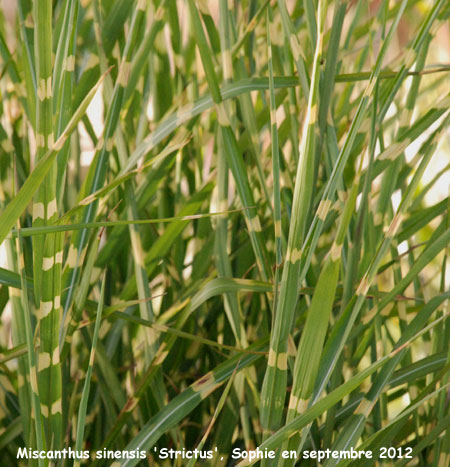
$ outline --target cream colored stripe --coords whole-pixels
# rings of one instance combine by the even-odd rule
[[[54,257],[44,257],[42,267],[44,271],[48,271],[49,270],[53,267],[54,261]]]
[[[43,203],[37,202],[39,203],[34,203],[33,208],[33,220],[34,220],[39,218],[44,219],[45,214],[44,205]]]
[[[46,317],[52,311],[53,307],[53,302],[51,301],[47,301],[45,302],[41,302],[40,307],[39,314],[39,318],[41,319]]]

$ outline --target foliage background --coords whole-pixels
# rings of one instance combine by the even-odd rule
[[[82,0],[3,0],[0,12],[0,235],[2,267],[0,271],[0,455],[3,465],[17,465],[16,450],[24,446],[35,449],[146,450],[149,458],[140,464],[165,463],[156,457],[154,447],[219,449],[209,465],[236,465],[229,457],[233,449],[348,449],[352,446],[377,452],[380,446],[411,447],[414,459],[396,459],[395,465],[450,465],[448,274],[450,157],[449,138],[450,5],[442,0],[306,1]],[[293,465],[279,458],[261,465]],[[176,460],[166,465],[194,465],[194,461]],[[135,465],[139,460],[119,460],[120,465]]]

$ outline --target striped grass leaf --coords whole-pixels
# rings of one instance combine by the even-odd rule
[[[20,235],[16,240],[17,250],[19,257],[19,267],[21,279],[21,296],[23,319],[25,329],[27,349],[28,365],[29,377],[31,393],[31,404],[34,415],[35,432],[34,432],[36,447],[39,451],[45,449],[48,445],[49,441],[47,437],[41,412],[41,404],[40,391],[38,383],[38,358],[34,346],[34,341],[33,334],[27,289],[25,282],[25,268],[22,243]],[[43,461],[39,459],[39,465],[45,465]]]
[[[58,154],[58,151],[65,142],[81,119],[89,104],[99,88],[104,76],[103,76],[90,91],[81,105],[71,118],[60,137],[56,140],[54,145],[41,159],[29,176],[18,192],[14,200],[6,206],[1,215],[0,240],[4,240],[19,217],[25,209],[47,174]]]
[[[236,183],[241,199],[242,203],[246,209],[245,214],[248,229],[262,279],[266,280],[271,276],[267,260],[267,254],[261,232],[261,224],[258,215],[255,211],[255,203],[252,195],[243,163],[242,157],[239,153],[239,149],[230,125],[230,116],[223,101],[206,39],[198,12],[193,0],[189,0],[189,9],[194,26],[194,30],[208,83],[213,101],[217,108],[218,119],[221,130],[221,135],[224,146],[224,152]]]
[[[318,16],[318,39],[316,47],[306,119],[304,123],[293,203],[292,209],[294,213],[289,233],[285,264],[283,268],[278,306],[275,315],[274,327],[271,336],[271,345],[266,373],[262,390],[261,411],[261,422],[265,430],[276,429],[280,424],[283,410],[286,391],[287,371],[287,344],[297,297],[295,293],[298,287],[300,259],[302,255],[302,248],[306,227],[306,217],[310,206],[312,190],[312,178],[314,163],[314,157],[319,94],[319,69],[322,53],[323,33],[326,6],[325,2],[320,2]]]
[[[107,157],[112,148],[114,133],[116,129],[125,89],[127,85],[131,66],[131,58],[139,27],[144,18],[145,8],[144,3],[138,1],[134,8],[133,15],[127,40],[121,59],[111,101],[106,118],[104,130],[102,137],[87,179],[88,182],[83,193],[86,196],[98,190],[103,183],[106,175]],[[73,296],[79,277],[79,270],[78,265],[86,247],[87,231],[76,232],[71,242],[72,246],[70,250],[71,257],[65,262],[62,280],[62,284],[65,292],[62,297],[64,312],[63,316],[66,317],[72,304]],[[97,207],[97,202],[85,207],[83,218],[85,222],[92,221]]]
[[[302,413],[308,406],[309,400],[312,395],[318,371],[327,329],[335,297],[341,261],[342,249],[349,223],[356,204],[359,182],[358,175],[355,180],[344,207],[336,236],[319,276],[301,338],[299,343],[295,360],[293,386],[291,392],[287,417],[287,423],[298,413]],[[299,440],[293,437],[287,449],[295,449],[298,444]]]
[[[84,431],[86,420],[91,379],[92,375],[96,349],[102,316],[105,286],[105,281],[103,278],[100,294],[100,298],[97,310],[91,350],[90,349],[89,365],[87,369],[86,375],[78,412],[78,418],[75,449],[81,451],[84,437]],[[79,462],[75,462],[75,464],[79,464]]]
[[[278,269],[281,265],[282,261],[282,243],[281,215],[280,162],[279,157],[278,128],[276,113],[276,106],[274,86],[273,68],[272,59],[272,48],[270,32],[271,25],[270,14],[270,9],[268,9],[267,20],[268,63],[269,73],[270,108],[271,139],[272,151],[273,191],[274,232],[275,240],[277,273],[275,280],[275,292],[277,292],[278,273]]]

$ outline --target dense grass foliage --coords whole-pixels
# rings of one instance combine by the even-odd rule
[[[5,3],[0,13],[0,240],[3,263],[0,272],[0,465],[18,465],[17,451],[91,451],[90,465],[112,465],[114,460],[95,459],[95,451],[135,452],[113,465],[237,465],[233,450],[274,450],[274,459],[257,460],[263,466],[293,466],[296,460],[282,458],[282,451],[296,452],[297,465],[318,465],[304,452],[355,449],[373,452],[372,458],[358,461],[326,459],[323,465],[450,465],[450,342],[448,258],[450,251],[449,145],[450,97],[449,2],[444,0],[241,0],[19,0]],[[212,451],[212,459],[164,459],[163,448]],[[23,459],[22,465],[51,465],[48,459]],[[65,459],[52,465],[80,465],[81,460]],[[385,459],[380,448],[393,448]]]

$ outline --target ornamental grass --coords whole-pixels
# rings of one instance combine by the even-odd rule
[[[6,0],[0,9],[0,456],[2,466],[195,466],[381,466],[450,466],[450,324],[449,318],[450,189],[450,4],[444,0],[213,0]],[[358,458],[333,457],[330,452],[358,452]]]

